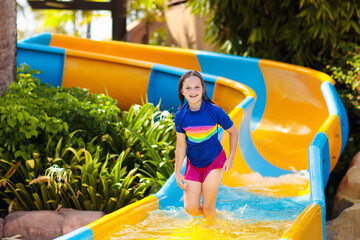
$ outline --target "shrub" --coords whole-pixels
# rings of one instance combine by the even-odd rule
[[[148,103],[132,106],[127,112],[117,109],[115,100],[100,94],[90,94],[87,90],[75,88],[57,88],[39,83],[39,79],[32,77],[36,70],[30,70],[28,66],[22,66],[18,73],[18,82],[12,84],[1,100],[0,107],[0,115],[2,120],[0,124],[0,184],[1,208],[6,214],[7,210],[31,210],[56,209],[60,206],[86,210],[101,210],[108,213],[158,191],[172,173],[174,166],[176,136],[174,128],[173,116],[166,111],[160,111],[158,106]]]
[[[68,136],[70,132],[81,129],[86,130],[78,133],[76,137],[71,140],[75,147],[85,147],[87,143],[116,127],[118,120],[118,114],[120,110],[116,106],[116,101],[102,94],[90,94],[86,89],[72,88],[68,89],[63,87],[58,88],[45,84],[40,84],[40,80],[32,75],[39,72],[35,70],[30,70],[28,66],[23,65],[18,69],[17,82],[12,83],[9,87],[7,92],[1,97],[0,108],[0,158],[7,159],[28,159],[32,157],[32,152],[37,152],[44,156],[44,147],[52,137],[55,141],[50,141],[51,144],[57,141],[63,136]],[[54,148],[54,145],[50,145],[49,148]]]
[[[160,103],[156,107],[150,103],[146,103],[143,105],[134,105],[130,107],[129,111],[121,111],[120,116],[119,131],[113,134],[104,135],[102,139],[109,152],[118,152],[122,149],[132,148],[128,158],[125,163],[129,168],[139,168],[139,171],[145,175],[154,185],[153,193],[161,187],[174,171],[173,160],[175,157],[175,153],[176,137],[175,128],[172,115],[168,112],[159,110]]]
[[[70,147],[59,149],[61,152],[57,153],[60,157],[49,159],[49,167],[45,170],[40,162],[40,158],[35,153],[33,159],[17,162],[13,161],[9,162],[0,160],[9,167],[7,173],[1,178],[0,182],[5,190],[1,192],[2,198],[10,207],[10,211],[15,210],[55,210],[60,207],[72,208],[82,210],[97,210],[109,213],[144,197],[146,191],[149,185],[135,169],[127,170],[127,167],[122,164],[130,150],[122,152],[119,157],[107,155],[105,161],[101,161],[100,157],[99,150],[93,156],[84,149],[76,150]]]
[[[54,210],[60,206],[85,210],[99,210],[109,213],[159,190],[173,171],[173,163],[175,148],[175,135],[172,115],[160,111],[150,103],[146,103],[143,107],[135,106],[131,107],[129,112],[122,112],[122,124],[127,126],[115,136],[105,135],[101,138],[113,152],[120,152],[120,154],[113,154],[107,153],[105,159],[101,157],[103,149],[100,145],[96,146],[96,152],[92,155],[83,148],[76,150],[70,146],[72,137],[80,131],[72,132],[64,142],[62,137],[56,145],[55,152],[47,156],[46,164],[41,163],[41,159],[39,153],[33,153],[33,158],[28,160],[17,160],[7,161],[0,158],[0,170],[1,174],[0,181],[2,199],[12,210]],[[50,178],[51,175],[58,176],[67,173],[67,178]],[[116,142],[123,142],[125,150],[121,150]],[[131,109],[140,109],[137,113]]]
[[[210,0],[201,1],[191,0],[189,3],[194,12],[209,16],[207,24],[206,37],[210,41],[219,45],[222,52],[233,54],[276,60],[316,68],[320,66],[323,58],[334,57],[337,51],[337,47],[340,42],[359,42],[358,34],[360,34],[359,19],[360,5],[358,1],[348,0],[337,1],[325,0],[321,1],[313,0],[303,0],[299,1],[285,0],[281,1],[273,0],[263,1],[255,0],[251,1],[237,0]]]

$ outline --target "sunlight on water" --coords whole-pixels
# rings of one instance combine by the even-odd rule
[[[111,239],[115,240],[119,239],[210,239],[214,240],[221,239],[278,239],[291,222],[289,221],[253,221],[240,219],[233,216],[229,213],[220,213],[218,218],[214,222],[210,223],[202,218],[192,218],[185,212],[183,208],[174,208],[167,210],[158,210],[151,212],[148,218],[135,226],[124,226],[124,229],[119,232],[112,235]]]
[[[116,240],[125,239],[209,239],[213,240],[220,239],[279,239],[296,218],[309,203],[309,195],[298,197],[279,198],[250,192],[242,188],[232,188],[221,186],[218,197],[217,208],[219,214],[215,221],[210,223],[201,217],[192,217],[188,215],[182,206],[168,207],[158,210],[150,212],[145,220],[133,226],[121,226],[121,230],[111,235],[110,239]]]

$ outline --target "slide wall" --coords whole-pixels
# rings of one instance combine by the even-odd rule
[[[189,70],[196,70],[202,73],[209,95],[214,102],[228,113],[240,131],[239,142],[233,169],[224,175],[221,191],[235,191],[231,198],[220,201],[219,208],[229,212],[231,207],[226,205],[226,201],[241,203],[235,211],[240,210],[261,198],[271,196],[275,204],[269,210],[269,216],[263,216],[259,222],[276,222],[282,220],[271,217],[279,214],[281,206],[290,211],[297,209],[282,229],[273,239],[325,239],[325,205],[324,190],[330,173],[334,168],[345,146],[348,135],[348,119],[343,105],[334,87],[334,82],[327,74],[307,68],[263,59],[249,58],[209,52],[108,41],[96,41],[48,33],[44,33],[18,42],[18,64],[27,63],[31,68],[41,70],[41,82],[57,86],[86,88],[95,93],[104,93],[106,88],[110,96],[117,100],[120,109],[126,109],[145,98],[156,104],[161,100],[161,110],[167,110],[174,113],[179,105],[178,94],[178,82],[181,75]],[[151,212],[172,207],[182,208],[182,191],[177,185],[173,174],[158,193],[108,215],[84,227],[57,239],[114,239],[114,231],[121,231],[123,225],[135,225],[147,218]],[[192,226],[191,231],[180,234],[168,229],[171,236],[196,238],[196,232]],[[262,232],[261,228],[248,229],[249,225],[241,224],[241,232],[249,231],[249,236],[256,232]],[[284,201],[297,201],[302,198],[308,199],[298,206],[285,207]],[[227,153],[229,149],[228,134],[224,133],[221,142]],[[256,195],[245,196],[243,202],[239,200],[243,193],[235,192],[241,189]],[[255,219],[245,211],[236,219]],[[263,208],[254,211],[261,214],[267,211],[267,204],[262,202]],[[258,220],[252,220],[252,224]]]

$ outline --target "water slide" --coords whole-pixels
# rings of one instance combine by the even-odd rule
[[[125,207],[81,228],[62,236],[57,239],[246,239],[326,239],[325,222],[326,213],[324,192],[329,176],[344,149],[348,136],[348,119],[343,105],[335,89],[333,80],[326,74],[311,69],[269,60],[235,56],[210,52],[109,41],[97,41],[47,33],[43,33],[18,42],[17,64],[26,63],[32,68],[42,70],[41,81],[56,86],[88,88],[92,93],[104,93],[106,88],[110,96],[118,101],[118,107],[125,110],[146,98],[155,104],[161,100],[161,109],[175,112],[180,103],[177,97],[178,80],[183,73],[190,69],[202,72],[209,95],[213,101],[227,112],[240,131],[239,142],[233,168],[224,175],[217,201],[218,218],[213,222],[209,222],[200,217],[190,217],[183,209],[182,190],[177,186],[174,173],[157,193]],[[226,152],[230,150],[227,134],[224,130],[219,138]]]

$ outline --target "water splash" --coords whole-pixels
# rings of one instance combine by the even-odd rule
[[[249,191],[261,193],[269,195],[276,197],[290,197],[297,196],[306,195],[310,193],[310,189],[309,174],[307,170],[303,170],[299,171],[294,171],[294,173],[290,174],[283,175],[279,177],[265,177],[257,173],[240,174],[236,172],[230,173],[230,177],[233,181],[237,183],[237,187],[243,187],[249,190]]]
[[[185,211],[183,207],[177,207],[171,206],[164,209],[152,211],[145,220],[133,226],[121,226],[121,230],[116,233],[112,234],[111,239],[115,240],[126,239],[210,239],[214,240],[221,239],[279,239],[285,231],[308,204],[310,200],[308,195],[297,197],[293,197],[281,198],[255,193],[243,188],[232,188],[221,186],[218,197],[217,206],[219,213],[215,221],[209,222],[201,217],[192,217]]]

